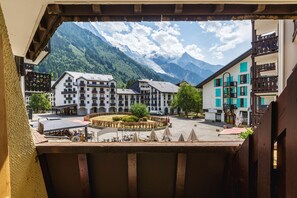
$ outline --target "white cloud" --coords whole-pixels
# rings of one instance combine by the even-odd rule
[[[200,22],[198,23],[200,27],[201,28],[205,31],[209,33],[212,33],[219,39],[220,43],[215,45],[208,50],[214,54],[211,54],[215,57],[219,57],[221,60],[223,57],[223,52],[228,51],[235,48],[240,44],[249,41],[251,41],[251,25],[250,21],[233,21],[223,22],[216,21],[212,22]]]
[[[172,58],[176,58],[181,57],[183,53],[187,52],[194,57],[199,59],[203,59],[204,57],[201,53],[201,49],[197,45],[193,44],[184,46],[182,42],[183,38],[179,38],[180,34],[180,29],[178,24],[174,24],[169,22],[158,22],[154,23],[155,27],[153,28],[149,26],[144,25],[140,23],[127,23],[119,22],[115,23],[109,22],[99,23],[95,22],[97,23],[93,23],[94,26],[103,37],[114,46],[120,49],[120,50],[125,51],[128,49],[143,56],[150,58],[156,56],[162,56]]]

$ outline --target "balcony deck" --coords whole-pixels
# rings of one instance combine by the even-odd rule
[[[231,161],[241,142],[202,142],[192,143],[188,142],[152,143],[96,143],[87,142],[83,143],[44,143],[36,144],[36,148],[38,153],[49,197],[175,197],[221,197],[222,194],[226,193],[229,179]]]

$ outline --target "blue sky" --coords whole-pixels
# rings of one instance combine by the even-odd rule
[[[251,21],[212,21],[210,22],[107,22],[101,23],[97,22],[91,23],[104,38],[116,47],[124,51],[128,49],[141,55],[150,58],[154,56],[162,56],[170,58],[179,58],[185,51],[196,58],[212,64],[220,64],[224,65],[231,61],[251,47]]]

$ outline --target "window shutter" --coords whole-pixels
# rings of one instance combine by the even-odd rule
[[[247,98],[244,98],[244,107],[247,108]]]
[[[240,87],[237,87],[237,96],[240,96]]]
[[[237,98],[237,101],[236,106],[239,107],[240,107],[240,98]]]
[[[238,84],[242,84],[240,82],[240,75],[238,75]]]
[[[250,82],[250,74],[247,74],[247,84],[251,83]]]
[[[216,79],[214,79],[214,87],[216,87]]]
[[[223,86],[223,80],[224,79],[220,78],[220,86]]]

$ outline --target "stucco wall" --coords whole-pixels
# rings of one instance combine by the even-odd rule
[[[35,149],[30,130],[26,113],[25,107],[22,96],[21,89],[11,48],[9,41],[1,7],[0,9],[0,30],[3,40],[3,50],[4,72],[5,90],[4,92],[6,101],[6,105],[8,144],[9,156],[10,162],[11,196],[15,198],[22,197],[47,197],[46,191],[39,163],[36,159],[37,154]],[[0,78],[4,78],[1,75]]]

